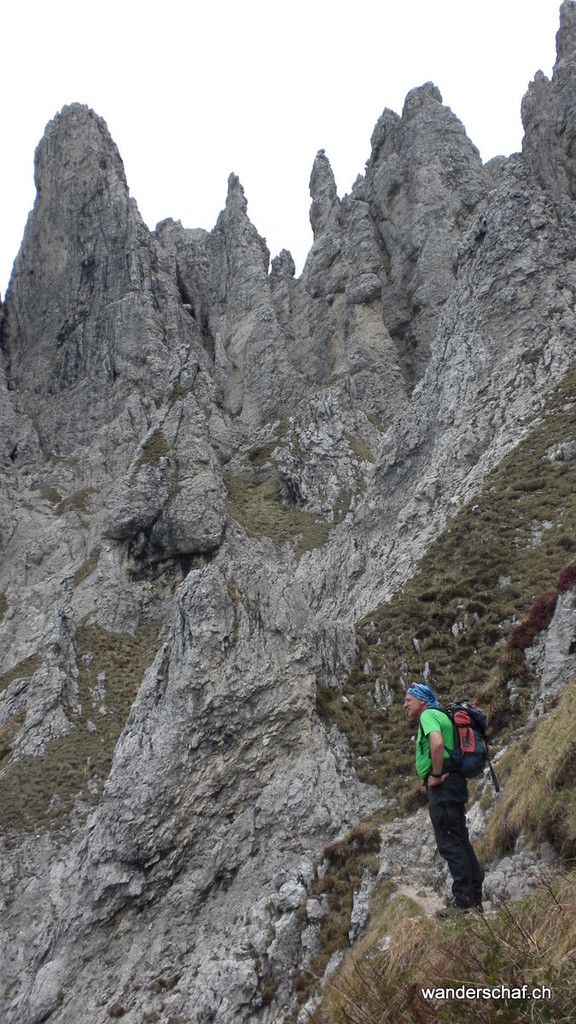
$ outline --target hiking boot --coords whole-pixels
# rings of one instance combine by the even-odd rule
[[[467,914],[472,912],[483,913],[483,908],[482,904],[459,904],[451,900],[446,907],[437,911],[435,915],[436,919],[449,919],[457,916],[461,914]]]
[[[448,919],[456,917],[462,914],[467,914],[471,912],[471,908],[468,906],[451,905],[436,911],[435,916],[438,919]]]

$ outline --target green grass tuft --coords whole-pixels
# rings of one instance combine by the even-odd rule
[[[100,549],[96,548],[92,552],[88,559],[76,571],[74,575],[74,585],[77,587],[94,572],[98,564],[100,556]]]
[[[31,678],[40,667],[42,663],[42,659],[37,655],[31,655],[18,663],[0,677],[0,692],[8,687],[14,680],[22,678]]]
[[[55,511],[58,516],[62,515],[68,511],[72,511],[85,514],[89,514],[90,510],[89,505],[89,498],[91,494],[97,493],[94,488],[85,488],[61,500],[56,506]]]
[[[44,484],[40,488],[40,493],[42,498],[54,505],[58,505],[62,500],[62,496],[52,485]]]
[[[9,718],[5,722],[0,728],[0,762],[4,760],[11,752],[11,744],[14,738],[24,723],[26,715],[25,709],[22,709]]]
[[[240,477],[226,477],[225,482],[228,494],[228,512],[245,530],[248,535],[254,537],[268,537],[278,545],[288,542],[293,544],[296,557],[299,558],[304,552],[321,546],[326,540],[333,525],[319,516],[283,503],[277,474],[273,473],[264,480]]]
[[[135,467],[135,472],[138,472],[139,468],[144,465],[158,460],[169,455],[170,451],[166,438],[161,428],[156,428],[143,444],[141,452]]]
[[[352,453],[357,459],[360,462],[365,462],[376,463],[376,457],[369,447],[358,437],[349,433],[345,432],[344,436],[349,446]]]

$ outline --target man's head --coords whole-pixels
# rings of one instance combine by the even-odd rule
[[[409,719],[419,719],[424,710],[428,708],[439,708],[439,703],[433,690],[424,684],[414,683],[408,688],[403,706],[407,713]]]

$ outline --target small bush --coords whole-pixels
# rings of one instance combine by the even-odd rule
[[[118,1002],[107,1008],[106,1012],[109,1017],[113,1019],[118,1019],[124,1016],[127,1012],[125,1007],[119,1002]]]
[[[528,621],[533,628],[538,632],[547,629],[552,619],[558,598],[558,594],[556,590],[548,590],[537,597],[530,609],[528,617]]]
[[[576,586],[576,563],[569,563],[562,571],[558,579],[557,587],[560,592],[564,592]]]
[[[510,651],[522,651],[530,647],[534,641],[538,633],[547,629],[552,619],[557,602],[558,596],[558,590],[549,590],[544,592],[536,598],[531,607],[527,618],[512,628],[506,645]]]
[[[346,863],[347,855],[347,849],[344,841],[340,841],[329,844],[324,848],[323,853],[326,860],[333,864],[342,865]]]
[[[508,649],[512,651],[523,651],[531,646],[536,636],[537,630],[527,621],[523,621],[517,625],[512,629],[507,642]]]

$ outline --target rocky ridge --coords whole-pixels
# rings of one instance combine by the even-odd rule
[[[103,736],[104,721],[120,716],[104,779],[94,772],[97,747],[90,747],[78,778],[71,830],[47,832],[45,814],[57,810],[58,792],[38,818],[6,828],[0,852],[6,956],[2,1001],[7,1022],[99,1020],[105,1015],[162,1021],[279,1022],[295,1009],[292,968],[314,948],[314,931],[303,931],[298,913],[325,843],[384,802],[380,793],[359,783],[347,760],[345,741],[317,717],[316,686],[338,686],[354,664],[356,619],[400,587],[433,537],[480,487],[488,471],[524,436],[573,358],[576,299],[572,136],[576,5],[563,3],[553,79],[537,75],[523,103],[523,152],[486,166],[432,83],[410,92],[401,115],[385,110],[373,133],[371,156],[349,195],[339,199],[327,155],[318,153],[311,175],[313,245],[300,279],[287,251],[274,259],[249,219],[242,185],[232,174],[225,207],[211,233],[168,220],[149,233],[128,190],[120,156],[101,118],[80,104],[67,107],[49,124],[35,156],[37,195],[2,311],[0,434],[2,462],[0,626],[3,654],[0,729],[4,781],[29,757],[51,771],[66,740]],[[114,666],[100,668],[101,649],[145,625],[155,633],[122,719]]]

